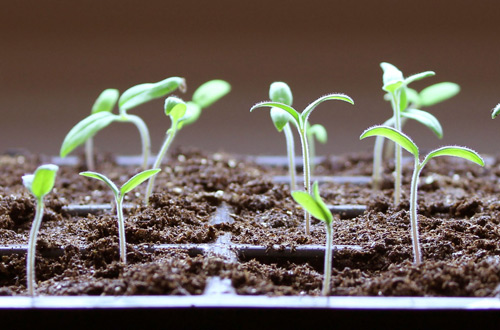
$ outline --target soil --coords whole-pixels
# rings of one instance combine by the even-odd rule
[[[303,211],[291,198],[288,184],[273,182],[273,175],[287,175],[284,167],[259,165],[244,157],[182,148],[174,152],[157,177],[156,190],[146,207],[142,201],[145,183],[128,194],[125,201],[130,207],[126,209],[127,265],[119,262],[117,227],[114,209],[93,214],[74,214],[67,206],[109,203],[114,200],[108,187],[98,181],[77,175],[85,166],[60,166],[54,191],[46,197],[46,208],[38,240],[36,265],[37,295],[201,295],[212,277],[229,279],[237,294],[292,295],[320,295],[322,284],[322,256],[309,257],[299,254],[301,249],[325,244],[325,232],[322,222],[313,219],[311,235],[304,234]],[[428,164],[421,175],[418,202],[420,239],[424,262],[416,267],[413,263],[409,225],[409,186],[412,164],[405,162],[403,196],[401,205],[392,205],[392,165],[385,167],[383,190],[374,191],[366,184],[320,182],[320,191],[327,204],[359,204],[368,206],[365,213],[353,218],[336,215],[333,226],[334,244],[349,246],[334,250],[331,295],[406,296],[500,296],[500,209],[499,192],[500,161],[490,157],[484,168],[456,158],[439,157]],[[22,185],[21,176],[34,171],[39,164],[51,162],[49,158],[16,151],[0,156],[0,245],[27,244],[29,231],[34,215],[34,200]],[[0,254],[0,295],[26,295],[25,254],[3,250]],[[371,155],[361,153],[327,158],[315,168],[317,176],[369,176],[371,172]],[[110,155],[98,155],[97,170],[120,184],[139,171],[139,167],[117,165]],[[253,255],[240,249],[248,245],[262,247],[262,253]]]

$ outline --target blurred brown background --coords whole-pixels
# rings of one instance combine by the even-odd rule
[[[176,143],[201,147],[213,151],[222,150],[241,153],[258,154],[284,153],[284,137],[276,132],[265,109],[250,113],[249,108],[255,103],[267,99],[269,83],[278,80],[287,81],[294,93],[294,105],[300,110],[316,98],[329,92],[344,92],[357,102],[354,107],[341,102],[327,102],[317,109],[310,118],[313,123],[323,122],[329,133],[329,144],[319,147],[319,153],[337,153],[352,150],[370,150],[373,141],[358,141],[360,133],[369,126],[381,123],[393,113],[389,104],[382,100],[380,61],[392,62],[407,75],[433,69],[438,75],[412,85],[419,90],[427,85],[443,81],[454,81],[462,86],[462,92],[453,99],[429,109],[441,120],[446,136],[441,142],[426,129],[414,123],[407,124],[407,131],[423,149],[448,144],[466,145],[482,152],[498,152],[497,140],[500,135],[500,119],[492,120],[489,112],[500,100],[500,1],[434,1],[375,1],[369,0],[347,1],[231,1],[227,0],[201,1],[197,0],[171,1],[51,1],[3,1],[0,11],[0,108],[1,114],[0,151],[15,147],[57,155],[62,140],[71,127],[88,114],[95,99],[103,89],[113,87],[122,91],[138,83],[153,82],[175,75],[186,77],[188,86],[187,100],[198,85],[213,78],[225,79],[233,85],[232,93],[205,111],[199,121],[181,132]],[[140,150],[138,133],[132,125],[116,123],[96,136],[98,149],[126,154],[138,154]],[[153,152],[157,152],[169,123],[162,110],[163,99],[130,111],[143,118],[150,127],[153,143]]]

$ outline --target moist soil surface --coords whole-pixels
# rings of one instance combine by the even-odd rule
[[[156,179],[155,191],[146,207],[143,201],[146,183],[126,195],[125,223],[127,243],[127,265],[119,261],[117,220],[114,208],[90,214],[74,214],[67,205],[109,204],[114,198],[109,188],[99,181],[77,175],[85,169],[83,158],[78,166],[60,166],[54,189],[45,199],[46,208],[38,239],[36,265],[37,295],[202,295],[210,278],[219,277],[230,281],[238,295],[321,295],[323,264],[322,258],[295,257],[292,252],[305,245],[325,245],[324,223],[313,219],[310,236],[304,233],[304,211],[292,200],[288,184],[275,182],[273,175],[286,175],[288,169],[278,166],[259,165],[245,157],[182,148],[173,152]],[[500,296],[500,211],[499,192],[500,161],[489,156],[485,168],[457,158],[440,157],[430,161],[421,173],[418,197],[418,214],[423,263],[414,266],[410,234],[409,209],[409,185],[413,163],[404,162],[403,197],[399,205],[393,205],[392,166],[390,161],[385,164],[383,189],[374,192],[368,184],[320,182],[320,193],[328,205],[359,204],[368,207],[363,214],[353,218],[335,215],[333,226],[333,244],[352,246],[334,251],[331,295],[396,296]],[[34,199],[22,184],[21,175],[33,172],[39,165],[50,162],[50,158],[17,152],[0,156],[0,246],[26,244],[35,209]],[[371,176],[371,155],[361,153],[327,158],[315,167],[315,176]],[[26,295],[26,258],[24,253],[2,253],[0,267],[0,295]],[[106,175],[119,186],[142,169],[137,166],[117,165],[111,155],[98,155],[96,171]],[[267,251],[292,251],[288,258],[252,257],[237,250],[244,245],[260,246]],[[205,253],[189,244],[199,244],[208,248]],[[222,241],[226,252],[217,251]]]

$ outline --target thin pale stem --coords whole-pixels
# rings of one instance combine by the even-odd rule
[[[401,147],[398,143],[395,147],[395,175],[394,198],[394,204],[395,206],[399,205],[400,201],[401,193],[401,163],[402,151]],[[401,118],[399,108],[399,104],[400,92],[396,91],[395,93],[392,93],[392,102],[394,114],[394,124],[397,131],[401,132]]]
[[[28,295],[33,296],[36,285],[35,278],[35,270],[36,248],[37,238],[41,223],[43,215],[44,206],[43,205],[43,201],[40,197],[37,201],[35,216],[30,232],[29,240],[28,244],[27,265],[27,279]]]
[[[167,136],[157,156],[154,164],[152,169],[159,169],[161,165],[162,161],[168,150],[177,132],[177,122],[173,123],[173,124],[171,129],[167,131]],[[149,178],[148,184],[146,190],[145,197],[144,201],[147,206],[151,195],[154,187],[155,179],[155,175]]]
[[[310,172],[311,178],[314,174],[316,163],[316,158],[315,145],[314,136],[312,135],[308,135],[308,146],[310,157]]]
[[[305,192],[309,194],[311,189],[310,178],[310,171],[309,152],[305,126],[303,129],[299,129],[299,133],[301,141],[303,158],[303,164],[304,184],[304,188]],[[305,225],[305,230],[307,235],[311,234],[310,233],[310,214],[306,211],[304,211]]]
[[[118,219],[118,226],[119,242],[119,246],[120,260],[125,264],[127,263],[126,258],[126,241],[124,224],[123,207],[123,196],[120,195],[115,198],[116,202],[117,215]]]
[[[286,140],[287,148],[287,152],[289,164],[290,186],[290,191],[292,191],[296,190],[296,178],[295,155],[295,148],[293,134],[290,125],[287,123],[284,127],[284,132]]]
[[[87,170],[90,171],[94,171],[95,169],[94,157],[93,150],[93,137],[91,137],[87,139],[85,143],[85,155]]]
[[[414,258],[414,264],[419,265],[421,262],[421,252],[419,240],[418,224],[417,211],[417,193],[419,176],[422,168],[424,164],[419,164],[418,158],[415,158],[415,162],[414,171],[412,177],[411,185],[410,202],[410,213],[411,233],[413,250]]]
[[[326,230],[326,238],[327,238],[325,250],[324,271],[324,279],[322,293],[326,297],[330,292],[331,279],[332,261],[332,248],[333,242],[332,227],[332,223],[328,224],[325,224]]]
[[[139,117],[134,115],[126,114],[125,113],[123,121],[128,121],[132,123],[136,126],[139,131],[141,137],[142,149],[143,162],[142,167],[145,171],[148,167],[148,160],[150,152],[151,146],[150,137],[148,129],[146,125],[143,120]]]

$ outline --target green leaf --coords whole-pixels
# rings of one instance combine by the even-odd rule
[[[421,73],[415,74],[404,79],[404,84],[407,85],[415,81],[423,79],[427,77],[434,76],[435,74],[435,72],[431,71],[426,71]]]
[[[408,106],[407,90],[406,88],[402,88],[400,91],[400,101],[399,105],[400,111],[401,112],[405,111]]]
[[[383,61],[380,65],[383,71],[383,90],[392,93],[396,91],[400,87],[403,85],[404,78],[402,72],[398,68],[391,64]]]
[[[198,105],[202,109],[207,107],[211,105],[218,100],[230,92],[232,86],[227,82],[223,80],[211,80],[201,85],[193,94],[192,101]]]
[[[319,195],[317,182],[315,182],[313,186],[313,194],[311,195],[303,191],[296,191],[292,192],[292,196],[295,201],[299,204],[308,212],[316,218],[328,224],[332,221],[333,217],[332,217],[331,213],[326,206]]]
[[[189,102],[186,102],[186,110],[184,116],[179,120],[178,127],[179,131],[183,126],[190,124],[191,124],[197,120],[201,114],[202,108],[195,103],[191,101],[187,101]]]
[[[171,118],[173,122],[178,121],[185,115],[187,107],[186,103],[181,99],[172,95],[165,100],[164,108],[165,110],[165,114]]]
[[[324,126],[319,124],[315,124],[307,128],[307,133],[308,135],[312,134],[320,143],[324,144],[327,142],[328,136],[327,132]]]
[[[107,184],[113,192],[113,193],[117,199],[120,193],[117,187],[110,179],[103,175],[99,173],[90,171],[86,171],[84,172],[80,172],[79,175],[80,175],[96,179],[101,181]]]
[[[162,97],[178,88],[185,91],[185,82],[184,78],[178,77],[171,77],[156,83],[146,83],[137,85],[130,88],[123,93],[119,99],[119,107],[121,111],[126,111],[140,105],[150,101],[154,99]]]
[[[372,136],[382,136],[389,139],[398,144],[405,149],[411,153],[418,159],[419,152],[418,148],[412,140],[406,135],[402,133],[391,127],[385,126],[378,126],[374,126],[364,131],[361,135],[359,140]]]
[[[270,115],[273,122],[276,128],[279,132],[281,132],[287,123],[291,120],[293,120],[289,113],[279,108],[275,107],[272,107],[274,108],[271,108]]]
[[[120,192],[122,196],[132,190],[140,184],[145,181],[152,176],[160,172],[160,169],[149,169],[151,170],[146,170],[139,173],[134,176],[130,179],[121,187]]]
[[[41,199],[52,190],[55,182],[56,174],[59,169],[57,165],[49,164],[39,166],[36,170],[35,173],[30,175],[26,175],[22,177],[24,185],[28,188],[37,199]]]
[[[408,103],[419,104],[419,95],[417,91],[411,88],[407,87],[406,89],[405,87],[407,100]]]
[[[491,114],[493,120],[500,112],[500,103],[498,104],[492,109],[492,113]]]
[[[481,166],[485,166],[484,161],[478,153],[471,149],[465,147],[455,146],[445,146],[430,152],[425,158],[423,165],[432,158],[440,156],[452,156],[462,158],[473,162]]]
[[[306,107],[300,116],[301,116],[303,121],[306,122],[310,114],[317,106],[323,102],[330,100],[339,100],[347,102],[354,105],[354,101],[348,96],[344,94],[340,94],[336,93],[338,94],[329,94],[321,97],[314,101]]]
[[[295,124],[299,127],[300,127],[300,121],[301,123],[300,115],[294,108],[285,104],[277,102],[273,102],[265,101],[266,102],[261,102],[254,105],[250,110],[251,112],[256,109],[259,108],[269,107],[271,108],[276,107],[281,109],[285,111],[289,114],[290,114],[293,119]]]
[[[419,97],[419,105],[427,107],[439,103],[448,99],[458,94],[460,90],[460,85],[450,82],[442,82],[430,86],[425,88],[420,92]]]
[[[270,86],[269,92],[269,96],[272,101],[277,102],[278,102],[291,106],[293,102],[293,96],[290,88],[286,83],[282,82],[273,82]]]
[[[107,126],[114,121],[119,117],[109,112],[97,112],[84,119],[77,124],[69,131],[64,140],[61,146],[60,152],[60,156],[64,157],[74,150],[77,147],[82,144],[88,139],[93,136],[99,131]]]
[[[443,136],[443,132],[442,127],[438,119],[433,115],[428,112],[416,109],[409,109],[401,113],[402,116],[411,119],[415,120],[419,122],[429,128],[440,140]]]
[[[105,89],[98,97],[94,103],[91,113],[93,114],[99,112],[112,112],[113,109],[119,97],[119,91],[116,89]]]

